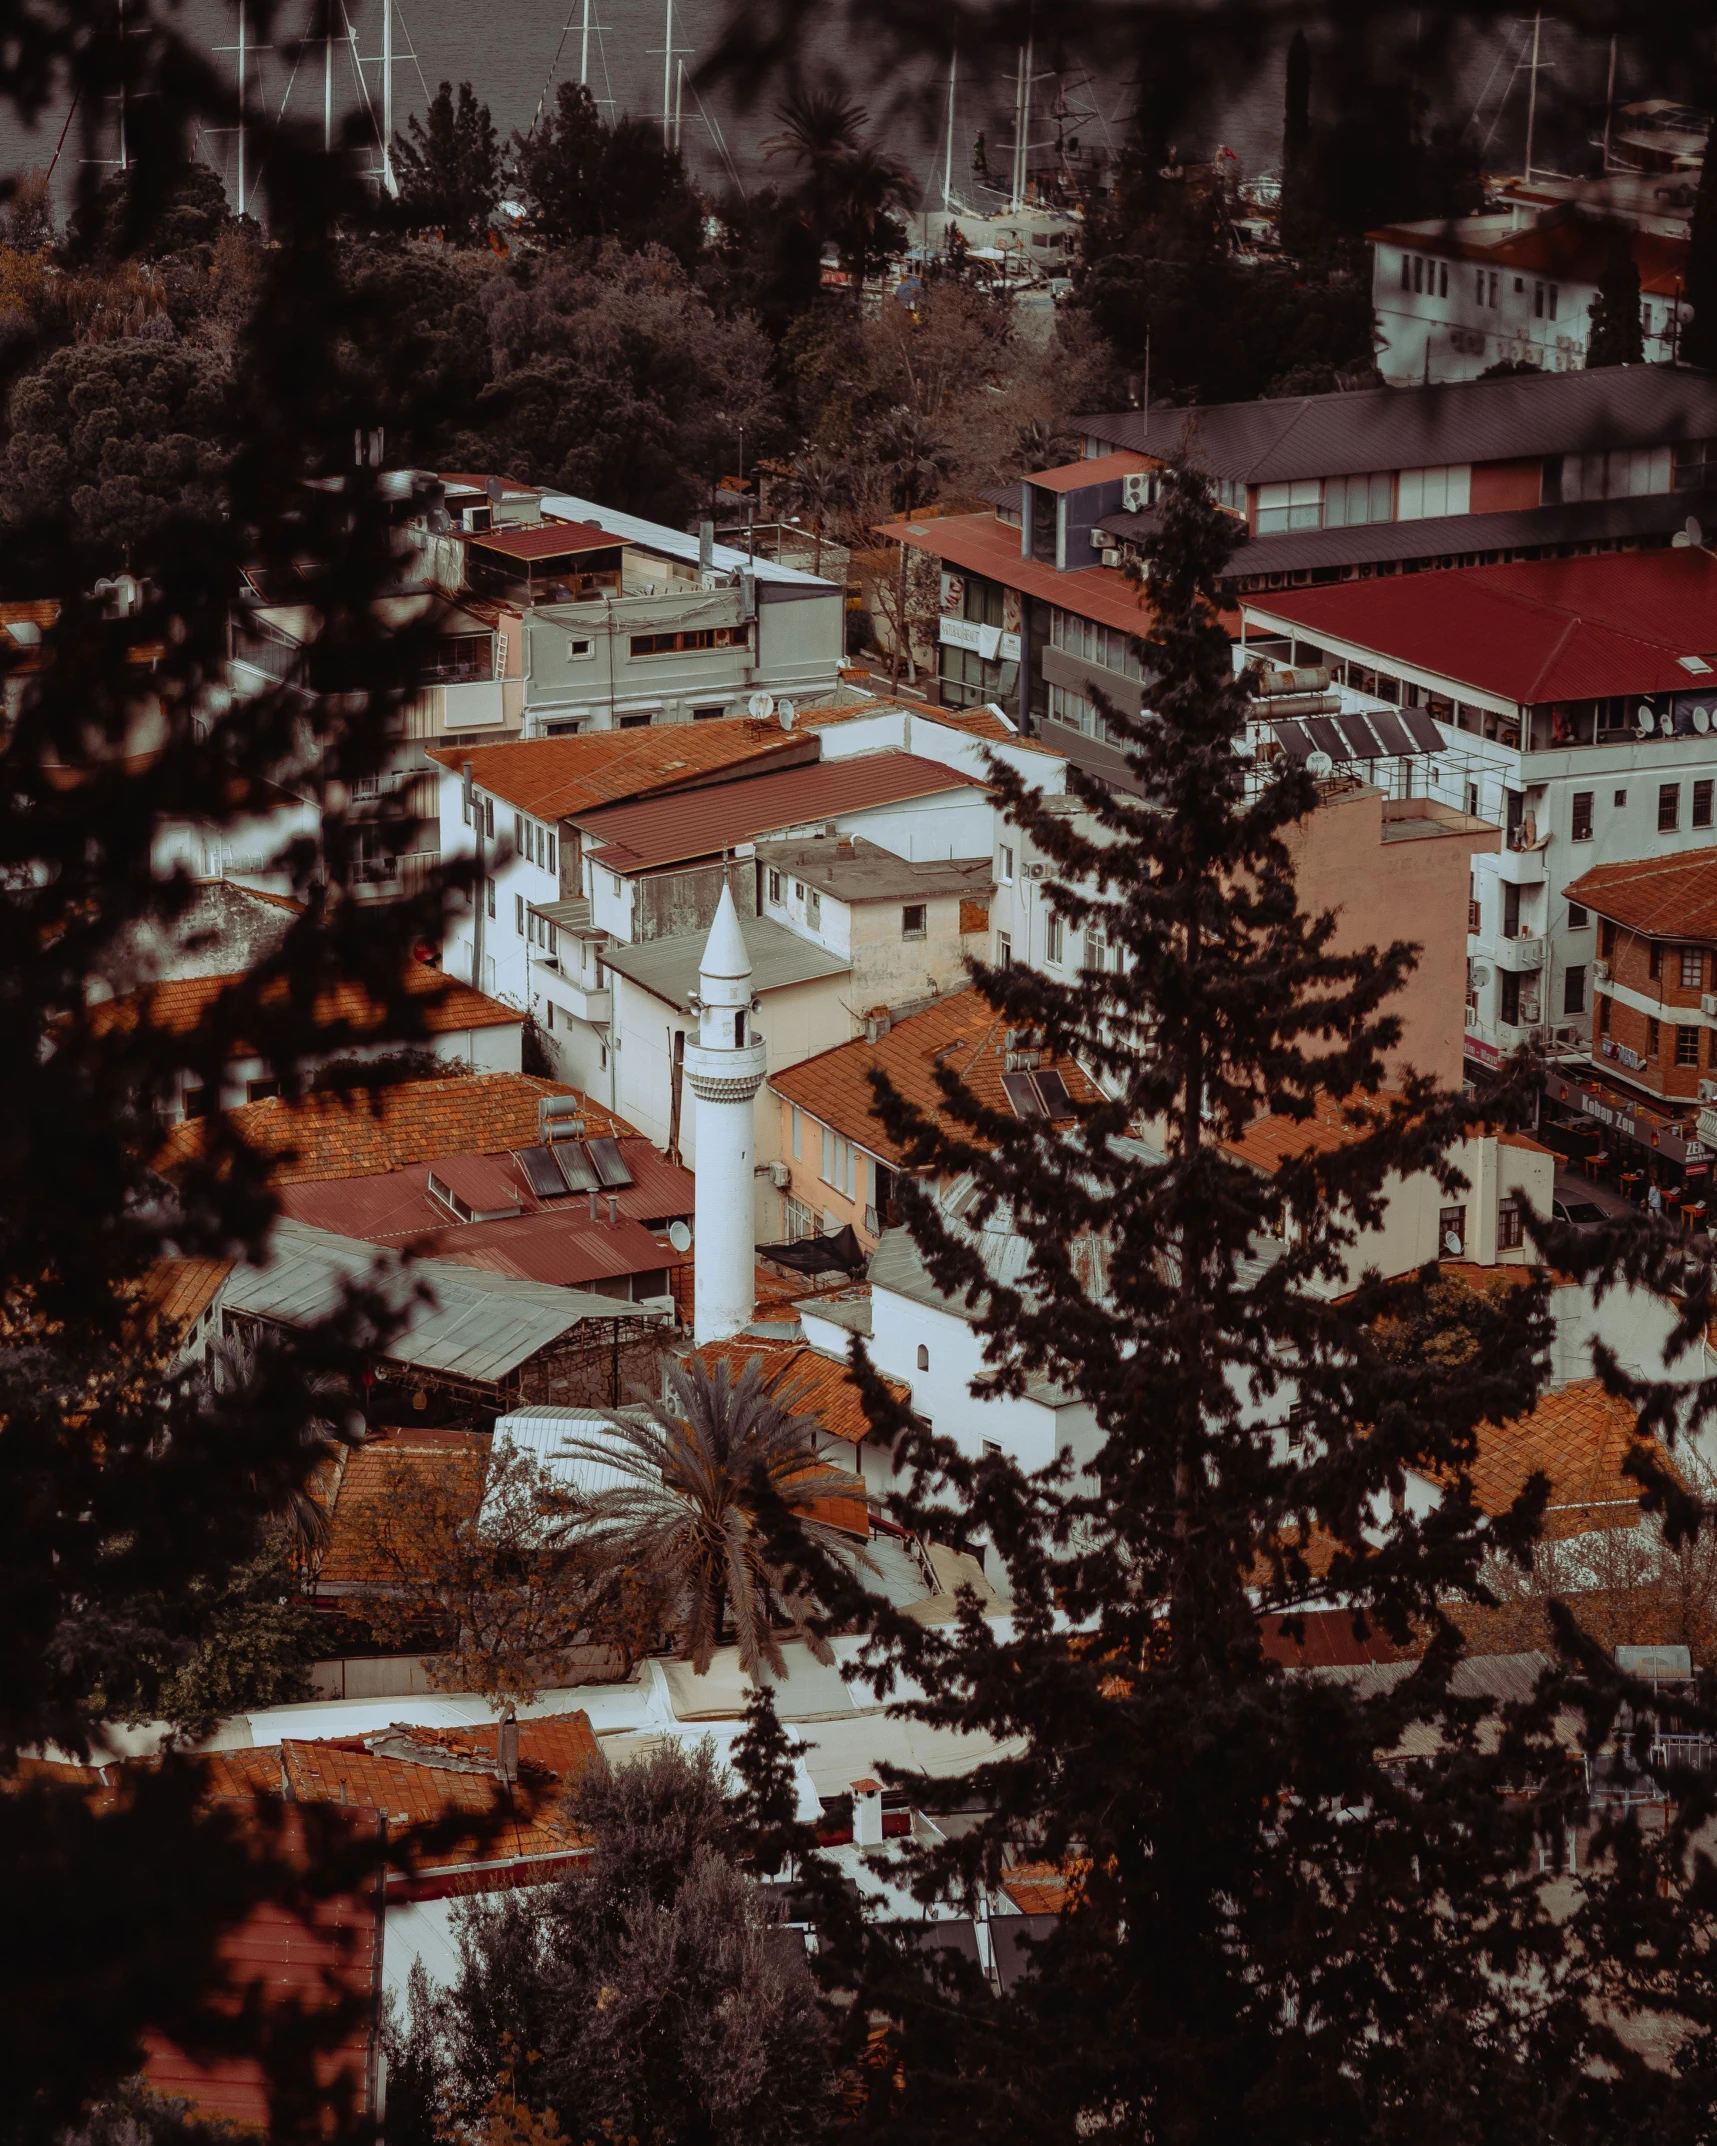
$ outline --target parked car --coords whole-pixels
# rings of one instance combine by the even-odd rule
[[[1593,1201],[1576,1198],[1553,1198],[1552,1211],[1554,1221],[1580,1228],[1601,1227],[1609,1218]]]

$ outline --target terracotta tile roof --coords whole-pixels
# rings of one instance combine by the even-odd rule
[[[1545,1395],[1530,1416],[1479,1431],[1479,1451],[1471,1470],[1474,1499],[1482,1511],[1495,1514],[1508,1508],[1534,1470],[1543,1470],[1551,1485],[1544,1530],[1551,1539],[1637,1523],[1642,1485],[1622,1473],[1622,1462],[1638,1441],[1635,1409],[1605,1391],[1596,1380],[1583,1380]]]
[[[155,1262],[148,1271],[137,1294],[137,1315],[145,1331],[158,1338],[187,1336],[212,1303],[233,1267],[233,1262],[209,1259],[165,1259]]]
[[[1096,565],[1062,570],[1021,556],[1019,527],[999,521],[992,510],[931,520],[891,521],[877,531],[891,542],[904,541],[907,546],[1133,636],[1148,634],[1153,618],[1139,587],[1120,570]]]
[[[141,1018],[157,1031],[178,1036],[193,1033],[222,994],[238,990],[247,981],[243,973],[167,981],[93,1007],[88,1015],[91,1028],[97,1035],[134,1024]],[[422,1029],[432,1035],[519,1024],[521,1013],[428,966],[415,963],[406,974],[405,995],[418,1002]],[[356,1039],[384,1024],[386,1013],[360,984],[337,984],[318,994],[311,1015],[317,1027],[347,1031]],[[265,994],[265,1004],[285,1008],[289,998],[287,983],[282,979]]]
[[[1042,1862],[1023,1862],[1014,1864],[1002,1881],[1002,1888],[1023,1914],[1060,1914],[1065,1910],[1090,1867],[1088,1859],[1076,1858],[1065,1864]]]
[[[383,1549],[383,1521],[392,1506],[402,1479],[439,1479],[473,1517],[479,1508],[491,1439],[477,1432],[441,1430],[374,1434],[366,1444],[344,1451],[322,1500],[329,1512],[329,1539],[317,1577],[318,1596],[337,1596],[345,1590],[387,1586],[395,1576]]]
[[[1648,858],[1594,867],[1563,890],[1568,899],[1591,908],[1601,916],[1648,935],[1694,940],[1717,939],[1717,848],[1707,848],[1669,857]]]
[[[448,1079],[405,1082],[368,1094],[315,1093],[295,1102],[275,1097],[226,1112],[224,1121],[255,1152],[275,1158],[275,1184],[375,1175],[454,1154],[496,1154],[537,1143],[538,1099],[578,1093],[567,1085],[524,1074],[490,1073]],[[167,1170],[200,1154],[207,1138],[207,1120],[193,1120],[170,1129],[156,1163]],[[635,1137],[635,1129],[586,1096],[583,1113],[590,1136]]]
[[[439,748],[427,756],[456,774],[469,760],[475,785],[509,805],[548,820],[639,797],[718,782],[730,774],[751,772],[758,761],[791,766],[815,758],[815,741],[782,731],[777,722],[743,718],[496,744]]]
[[[813,1416],[829,1435],[858,1444],[869,1435],[869,1424],[850,1367],[801,1343],[781,1343],[743,1337],[732,1341],[706,1344],[695,1352],[696,1359],[712,1367],[723,1361],[730,1366],[730,1375],[737,1378],[752,1358],[763,1362],[766,1391],[784,1395],[794,1412]],[[883,1381],[892,1397],[901,1403],[910,1400],[910,1386],[892,1379]]]
[[[942,1099],[934,1077],[939,1066],[960,1074],[979,1099],[996,1111],[1012,1108],[1001,1084],[1007,1058],[1006,1024],[975,988],[969,988],[899,1022],[876,1045],[857,1038],[770,1077],[776,1093],[887,1163],[898,1164],[901,1155],[875,1116],[868,1072],[873,1066],[884,1070],[900,1093],[926,1111],[936,1111]],[[1038,1070],[1059,1072],[1075,1104],[1095,1102],[1098,1091],[1073,1060],[1046,1058]]]
[[[965,709],[931,706],[921,701],[891,695],[883,685],[869,690],[840,689],[816,706],[800,709],[795,729],[817,731],[864,718],[902,709],[911,714],[915,722],[924,722],[1043,755],[1065,759],[1070,756],[1044,737],[1025,737],[985,707]]]
[[[1260,1115],[1238,1137],[1219,1143],[1224,1152],[1271,1175],[1283,1162],[1329,1153],[1364,1139],[1372,1129],[1367,1117],[1382,1118],[1401,1097],[1397,1091],[1381,1090],[1373,1097],[1358,1092],[1343,1100],[1320,1093],[1310,1116],[1302,1121],[1285,1113]],[[1471,1127],[1470,1138],[1494,1138],[1499,1145],[1543,1155],[1554,1152],[1525,1134],[1508,1129],[1493,1130],[1482,1124]],[[1358,1124],[1351,1121],[1349,1112],[1368,1114]]]
[[[907,752],[879,752],[764,774],[722,785],[719,789],[644,800],[577,817],[589,849],[610,870],[624,873],[681,863],[812,822],[946,792],[985,789],[980,779]]]

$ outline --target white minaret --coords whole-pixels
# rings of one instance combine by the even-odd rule
[[[755,1310],[754,1099],[766,1073],[766,1051],[753,1026],[752,966],[730,889],[724,886],[700,963],[698,1043],[685,1051],[685,1076],[696,1102],[694,1339],[697,1344],[733,1337],[750,1324]]]

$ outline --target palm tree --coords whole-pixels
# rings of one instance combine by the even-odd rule
[[[783,507],[810,518],[814,537],[813,574],[820,574],[821,552],[826,517],[834,509],[852,503],[853,477],[848,466],[815,447],[807,447],[794,457],[785,476],[778,481]]]
[[[902,404],[891,411],[873,438],[877,459],[889,477],[894,500],[908,521],[918,506],[931,496],[950,463],[949,450],[923,415]],[[901,540],[891,685],[898,686],[901,656],[909,637],[906,614],[907,596],[907,548],[903,531]]]
[[[868,1556],[842,1532],[805,1514],[819,1500],[851,1493],[851,1479],[827,1467],[815,1452],[813,1419],[792,1413],[790,1396],[766,1392],[760,1360],[752,1357],[736,1383],[726,1362],[668,1366],[670,1395],[610,1414],[614,1442],[572,1444],[575,1455],[631,1479],[592,1495],[586,1522],[612,1559],[660,1577],[680,1653],[704,1674],[731,1621],[743,1669],[755,1679],[764,1666],[780,1677],[787,1670],[773,1627],[783,1619],[822,1662],[833,1660],[832,1651],[808,1623],[814,1604],[769,1557],[765,1521],[786,1505],[807,1542],[851,1567],[874,1568]]]
[[[800,214],[820,245],[830,240],[853,281],[855,305],[862,308],[864,286],[870,275],[905,244],[906,235],[892,211],[913,206],[917,192],[908,166],[862,138],[868,112],[836,89],[798,90],[776,111],[785,131],[764,142],[765,156],[787,155],[801,173],[797,196]]]

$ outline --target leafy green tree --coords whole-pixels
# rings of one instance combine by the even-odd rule
[[[156,260],[210,250],[236,221],[222,181],[207,165],[197,160],[159,164],[152,159],[113,175],[79,200],[68,227],[67,251],[77,264],[133,258]]]
[[[532,230],[551,245],[611,240],[628,252],[662,247],[690,270],[703,250],[703,210],[678,150],[667,146],[658,125],[624,114],[612,124],[604,120],[587,85],[561,83],[554,108],[528,135],[513,136],[513,155]]]
[[[780,510],[810,520],[814,539],[813,574],[821,572],[821,554],[827,520],[839,509],[851,503],[853,495],[852,473],[842,464],[815,447],[808,447],[792,458],[785,473],[773,480],[772,489]]]
[[[574,1443],[574,1449],[632,1479],[593,1496],[583,1527],[629,1570],[653,1574],[666,1599],[665,1620],[685,1658],[702,1674],[730,1630],[747,1674],[786,1673],[774,1626],[782,1620],[824,1660],[834,1659],[818,1628],[815,1605],[796,1584],[781,1555],[782,1522],[823,1499],[844,1494],[851,1484],[816,1456],[814,1419],[792,1413],[791,1396],[777,1397],[765,1389],[760,1359],[752,1358],[735,1381],[728,1363],[667,1365],[668,1399],[652,1399],[613,1416],[613,1445]],[[845,1569],[871,1568],[868,1556],[837,1528],[804,1516],[788,1531],[816,1544]]]
[[[836,89],[796,90],[778,110],[783,132],[765,144],[767,156],[785,155],[798,172],[797,201],[800,213],[819,246],[831,245],[853,284],[855,310],[862,314],[864,285],[906,247],[907,235],[895,212],[915,205],[916,189],[908,168],[862,136],[868,113]]]
[[[1618,233],[1589,311],[1591,324],[1586,362],[1587,369],[1614,365],[1637,364],[1645,361],[1640,279],[1628,233]]]
[[[414,113],[409,118],[409,136],[395,136],[393,158],[399,189],[398,209],[407,229],[440,231],[449,240],[471,244],[483,241],[501,192],[500,151],[487,104],[479,106],[469,82],[460,83],[456,105],[451,84],[444,81],[429,104],[426,123]]]
[[[1070,1902],[1005,1997],[888,1978],[879,1931],[849,1971],[855,2014],[891,2021],[867,2127],[896,2141],[938,2138],[1228,2140],[1265,2128],[1280,2140],[1608,2140],[1657,2128],[1691,2141],[1706,2123],[1709,2029],[1676,2044],[1671,2018],[1701,2019],[1717,1905],[1689,1847],[1712,1813],[1711,1783],[1690,1775],[1667,1835],[1622,1818],[1593,1838],[1572,1920],[1538,1862],[1584,1805],[1584,1779],[1557,1736],[1558,1713],[1586,1713],[1594,1737],[1612,1720],[1616,1681],[1566,1627],[1567,1669],[1500,1718],[1454,1683],[1463,1645],[1448,1600],[1482,1600],[1487,1557],[1527,1558],[1548,1491],[1540,1477],[1495,1521],[1476,1512],[1469,1483],[1479,1429],[1529,1412],[1550,1373],[1546,1287],[1534,1281],[1467,1310],[1467,1341],[1446,1353],[1382,1349],[1376,1332],[1421,1286],[1351,1273],[1397,1179],[1425,1169],[1453,1189],[1449,1148],[1476,1115],[1524,1108],[1530,1072],[1471,1103],[1410,1072],[1381,1088],[1411,946],[1334,953],[1334,919],[1300,913],[1285,834],[1317,805],[1311,780],[1292,768],[1260,780],[1241,749],[1246,713],[1217,596],[1234,537],[1200,481],[1171,472],[1147,563],[1149,712],[1107,716],[1139,794],[1071,775],[1087,818],[1051,814],[1005,770],[997,791],[1054,867],[1043,896],[1074,936],[1097,921],[1121,963],[1063,978],[1035,969],[978,970],[994,1018],[1087,1065],[1103,1092],[1065,1135],[988,1106],[945,1071],[935,1118],[876,1081],[878,1115],[903,1154],[906,1220],[936,1285],[969,1310],[995,1393],[1047,1380],[1091,1405],[1094,1448],[1030,1473],[997,1456],[972,1461],[893,1404],[856,1345],[875,1435],[890,1435],[914,1485],[898,1516],[936,1540],[983,1540],[1005,1570],[1010,1619],[934,1628],[878,1607],[873,1661],[921,1687],[912,1716],[1020,1747],[958,1782],[908,1776],[921,1809],[985,1811],[946,1844],[910,1852],[921,1888],[958,1895],[1023,1854],[1062,1869]],[[1259,1619],[1334,1600],[1399,1644],[1429,1642],[1412,1675],[1370,1682],[1286,1673],[1266,1656]],[[1265,1109],[1300,1120],[1326,1096],[1348,1098],[1352,1138],[1256,1171],[1227,1146]],[[1675,1246],[1665,1229],[1577,1255],[1667,1277]],[[1403,1497],[1408,1474],[1448,1486],[1423,1515]],[[954,1177],[973,1185],[954,1224],[931,1190]],[[1004,1221],[1020,1255],[992,1265],[982,1247]],[[1632,2050],[1676,2048],[1655,2072]],[[1559,1262],[1573,1233],[1545,1233]]]
[[[79,540],[114,559],[176,521],[217,522],[223,510],[236,425],[231,384],[223,364],[210,354],[147,338],[64,348],[13,388],[10,406],[11,431],[5,450],[8,519],[17,527],[33,517],[68,509]]]

